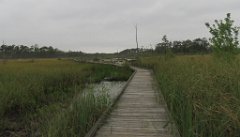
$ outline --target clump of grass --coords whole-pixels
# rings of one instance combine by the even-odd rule
[[[83,137],[95,123],[100,115],[109,107],[110,103],[110,99],[107,93],[105,92],[100,92],[101,94],[96,95],[92,92],[90,92],[85,94],[74,100],[70,107],[67,109],[62,113],[58,114],[51,120],[46,123],[47,126],[44,127],[43,136],[56,137],[60,137],[58,136],[65,137],[70,137],[68,136],[75,137]]]
[[[152,68],[154,71],[161,90],[167,103],[172,115],[175,120],[180,132],[181,136],[186,137],[228,137],[239,137],[240,125],[240,74],[240,65],[239,60],[229,63],[214,60],[211,56],[179,56],[166,61],[163,57],[157,57],[141,58],[139,64]]]
[[[10,60],[4,64],[0,64],[0,104],[0,136],[28,136],[33,133],[37,134],[39,128],[43,122],[53,118],[56,113],[60,113],[68,108],[72,101],[73,97],[80,93],[87,83],[100,81],[106,77],[116,77],[116,80],[127,79],[130,75],[132,71],[128,68],[116,68],[116,66],[81,63],[77,63],[73,61],[64,59],[60,60],[54,59],[47,59],[43,60],[34,60],[34,62],[26,60]]]
[[[129,76],[133,73],[133,71],[129,66],[125,66],[121,67],[110,65],[102,65],[100,64],[90,70],[93,72],[97,72],[99,73],[94,73],[94,76],[89,78],[92,81],[98,81],[98,82],[103,79],[106,78],[110,81],[124,81],[128,80]]]

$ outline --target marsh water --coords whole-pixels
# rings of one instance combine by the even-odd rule
[[[109,95],[110,99],[113,100],[120,94],[123,88],[127,82],[123,81],[101,81],[103,82],[92,84],[87,86],[87,88],[85,88],[83,93],[87,93],[91,92],[95,93],[93,94],[97,96],[100,95],[105,94]]]

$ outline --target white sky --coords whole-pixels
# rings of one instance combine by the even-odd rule
[[[139,42],[140,46],[145,46],[153,45],[161,41],[162,36],[166,34],[170,40],[174,40],[193,39],[197,37],[209,37],[208,31],[204,24],[207,22],[213,23],[214,19],[221,19],[225,18],[228,12],[232,13],[232,17],[236,22],[234,24],[240,26],[240,0],[0,0],[0,40],[6,42],[6,44],[14,44],[18,45],[23,44],[29,46],[36,44],[43,46],[52,46],[65,51],[71,50],[75,51],[94,52],[113,52],[120,51],[127,48],[135,48],[135,24],[138,24],[139,34]]]

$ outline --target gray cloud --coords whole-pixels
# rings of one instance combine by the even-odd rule
[[[162,35],[167,34],[171,40],[179,39],[183,39],[209,36],[208,31],[204,25],[205,22],[211,22],[215,19],[219,19],[224,18],[226,13],[231,12],[238,25],[239,25],[240,11],[239,7],[240,1],[238,0],[190,0],[103,0],[20,0],[0,0],[0,28],[1,32],[0,39],[5,41],[9,44],[21,44],[32,45],[36,43],[40,45],[53,46],[63,50],[81,50],[87,52],[114,52],[122,50],[126,48],[135,48],[134,31],[134,25],[137,23],[139,27],[139,41],[141,46],[148,46],[150,43],[154,45],[161,40]]]

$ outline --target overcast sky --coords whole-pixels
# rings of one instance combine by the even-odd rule
[[[208,31],[204,24],[206,22],[213,22],[214,19],[221,19],[225,17],[228,12],[232,13],[232,18],[236,21],[236,25],[240,25],[240,0],[0,0],[0,41],[4,40],[6,44],[14,44],[18,45],[22,44],[30,46],[36,44],[43,46],[52,46],[65,51],[71,50],[75,51],[94,52],[116,52],[128,48],[132,48],[136,47],[135,40],[135,32],[134,25],[138,23],[139,33],[139,42],[140,46],[145,46],[153,45],[161,41],[162,36],[166,34],[170,40],[174,40],[193,39],[197,37],[209,37]]]

